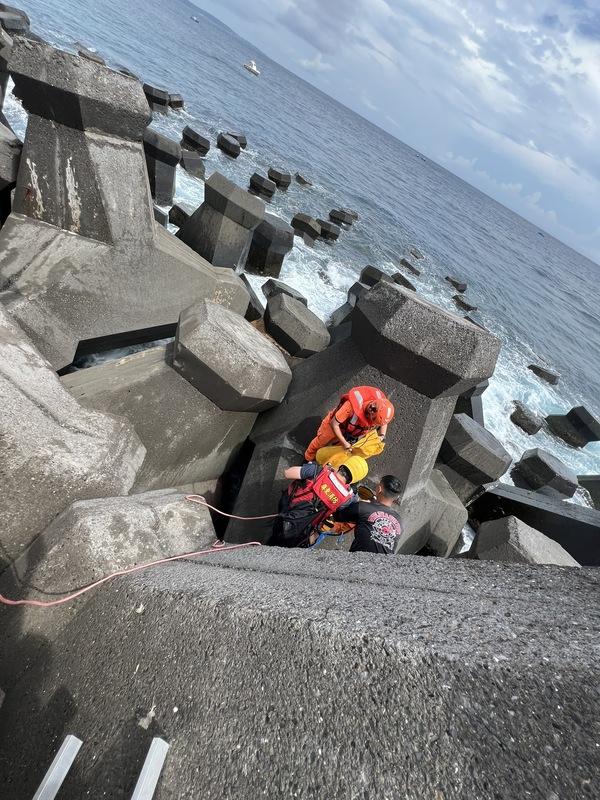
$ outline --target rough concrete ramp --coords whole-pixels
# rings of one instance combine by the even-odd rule
[[[400,798],[408,800],[513,800],[517,797],[569,798],[598,796],[599,644],[598,573],[592,571],[312,551],[308,553],[259,548],[166,568],[108,586],[81,613],[57,641],[46,662],[8,693],[0,717],[0,793],[12,800],[28,800],[66,731],[86,742],[61,792],[61,800],[106,796],[116,800],[129,798],[151,737],[159,734],[171,747],[155,800],[197,800],[201,798]]]

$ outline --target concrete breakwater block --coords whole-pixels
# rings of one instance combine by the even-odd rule
[[[550,415],[545,418],[550,431],[572,446],[578,448],[585,447],[589,442],[600,441],[600,419],[595,416],[583,406],[573,408],[565,415]]]
[[[452,299],[459,309],[468,311],[469,312],[478,310],[478,307],[474,305],[468,300],[464,297],[459,294],[457,294],[452,297]]]
[[[580,486],[587,490],[591,498],[593,505],[598,509],[600,509],[600,475],[578,475],[578,481]]]
[[[86,407],[110,412],[126,419],[132,425],[146,449],[146,457],[137,474],[132,492],[141,492],[186,484],[220,477],[247,437],[256,419],[256,413],[223,410],[202,394],[171,365],[172,346],[151,348],[120,359],[66,375],[61,380],[66,389]]]
[[[185,224],[180,229],[177,235],[182,241],[214,265],[233,268],[244,265],[254,230],[264,218],[265,210],[264,203],[241,188],[216,171],[210,177],[205,185],[204,201]]]
[[[0,506],[0,571],[21,554],[55,516],[76,499],[126,493],[131,489],[146,451],[131,425],[122,418],[87,410],[67,392],[50,366],[0,305],[0,395],[3,399],[0,417],[0,462],[2,466],[3,500]]]
[[[491,798],[515,798],[515,787],[525,787],[540,798],[581,796],[581,786],[597,784],[598,770],[595,730],[600,712],[598,693],[598,577],[595,571],[460,561],[323,552],[314,555],[275,548],[255,548],[236,553],[214,553],[198,563],[173,564],[110,584],[98,592],[57,639],[50,658],[26,673],[2,705],[0,770],[8,787],[19,786],[18,800],[32,796],[66,729],[75,730],[84,741],[93,741],[95,758],[79,756],[74,797],[81,786],[93,797],[129,797],[151,738],[160,734],[170,745],[157,798],[214,798],[346,797],[356,785],[373,798]],[[356,755],[366,741],[378,743]]]
[[[286,293],[281,292],[269,297],[265,313],[265,328],[275,341],[283,347],[290,355],[305,358],[326,348],[329,344],[330,336],[323,322],[301,302]]]
[[[297,213],[292,219],[290,224],[294,230],[294,235],[300,237],[308,246],[313,246],[316,240],[321,234],[321,228],[317,220],[304,213]]]
[[[164,89],[145,83],[144,83],[142,88],[151,111],[160,113],[167,114],[169,109],[169,93]]]
[[[543,534],[531,527],[514,516],[507,517],[482,523],[477,532],[474,544],[474,552],[480,560],[488,560],[512,563],[541,564],[550,564],[566,567],[580,567],[579,563],[565,550],[557,543]]]
[[[342,229],[337,225],[329,221],[316,218],[321,230],[320,237],[321,238],[326,241],[335,241],[338,239]]]
[[[488,431],[466,414],[455,414],[451,420],[440,450],[438,468],[443,473],[458,496],[464,503],[468,503],[472,498],[484,485],[500,478],[510,466],[512,459],[510,455],[492,433]]]
[[[354,307],[359,299],[369,290],[369,287],[360,281],[356,281],[348,290],[347,295],[347,301],[350,305]]]
[[[247,139],[246,135],[240,132],[231,132],[229,131],[225,134],[238,142],[240,148],[245,149],[247,148]]]
[[[276,405],[282,401],[291,380],[291,372],[282,354],[276,346],[239,315],[213,303],[203,301],[183,311],[180,317],[173,352],[173,368],[221,409],[233,411],[263,411]]]
[[[332,209],[329,213],[329,217],[331,221],[337,224],[341,224],[352,225],[355,220],[355,218],[352,213],[350,213],[341,209]]]
[[[182,149],[181,153],[180,165],[188,174],[201,180],[204,180],[206,167],[204,160],[197,152],[189,150]]]
[[[255,172],[251,176],[249,182],[249,190],[250,192],[270,201],[276,190],[276,184],[271,180]]]
[[[273,181],[279,189],[286,190],[290,186],[292,178],[290,173],[285,171],[270,167],[268,171],[268,175],[269,179]]]
[[[153,209],[153,215],[155,220],[158,224],[164,228],[167,228],[169,220],[168,214],[160,208],[154,204]]]
[[[171,109],[178,111],[183,109],[185,105],[184,100],[181,94],[177,93],[169,93],[168,100],[168,104]]]
[[[478,523],[492,519],[513,515],[557,542],[581,565],[600,566],[600,511],[541,495],[536,492],[500,483],[487,488],[484,494],[474,500],[469,509],[471,518]]]
[[[190,217],[194,213],[194,209],[189,205],[182,203],[175,203],[169,211],[168,218],[170,223],[180,228]]]
[[[528,369],[543,380],[552,385],[556,385],[558,383],[560,376],[559,374],[545,367],[539,365],[533,364],[528,365]]]
[[[533,490],[551,497],[566,498],[572,497],[578,487],[577,474],[559,459],[541,448],[535,448],[526,451],[514,466],[511,475],[516,486]]]
[[[0,123],[0,226],[11,213],[12,201],[11,193],[16,184],[21,157],[22,143],[14,134],[10,128]]]
[[[308,305],[306,297],[297,290],[282,281],[274,279],[268,279],[262,286],[262,291],[265,297],[268,299],[282,293],[291,297],[306,306]]]
[[[247,277],[243,272],[239,276],[248,291],[249,297],[249,303],[244,315],[245,319],[250,322],[261,320],[264,315],[264,306],[256,293]]]
[[[300,185],[307,186],[311,186],[313,185],[311,181],[309,179],[297,172],[295,174],[295,179]]]
[[[412,262],[404,257],[400,261],[400,266],[405,268],[414,275],[418,276],[421,274],[421,270],[414,266]]]
[[[422,259],[424,258],[423,254],[418,248],[414,247],[413,247],[409,249],[409,254],[413,256],[414,258],[418,259]]]
[[[445,279],[448,283],[460,293],[464,293],[467,289],[467,283],[461,281],[454,277],[450,276],[446,276]]]
[[[240,154],[241,150],[238,140],[232,136],[224,133],[219,133],[217,139],[217,147],[227,155],[233,158],[237,158]]]
[[[142,138],[151,117],[140,83],[131,78],[90,61],[57,50],[44,43],[16,38],[9,66],[29,116],[24,154],[15,190],[13,211],[0,231],[0,292],[10,287],[10,295],[4,297],[5,305],[56,370],[70,365],[80,342],[115,335],[115,347],[120,334],[173,324],[191,298],[213,298],[241,312],[248,304],[248,294],[233,272],[216,269],[154,223]],[[30,291],[35,283],[35,298]]]
[[[417,291],[415,286],[401,273],[397,272],[391,276],[393,281],[400,286],[408,289],[415,292]]]
[[[144,152],[152,196],[159,205],[168,205],[172,204],[175,192],[176,176],[176,168],[182,158],[182,151],[180,145],[175,141],[150,128],[144,132],[143,141]]]
[[[267,275],[277,278],[280,273],[285,257],[292,250],[294,237],[294,229],[282,219],[266,212],[264,219],[254,230],[246,262],[245,268],[249,272],[261,275]]]
[[[391,282],[394,280],[380,269],[371,265],[367,265],[362,270],[360,274],[359,281],[363,284],[370,288],[381,281],[386,281]]]
[[[2,3],[0,6],[0,23],[4,29],[10,34],[23,35],[29,34],[30,26],[30,17],[21,9]]]
[[[210,151],[210,143],[209,139],[205,137],[189,126],[185,126],[182,131],[180,143],[182,148],[190,150],[197,151],[200,155],[204,156]]]
[[[534,435],[543,427],[544,419],[519,401],[514,401],[514,409],[510,416],[511,421],[529,435]]]
[[[86,58],[95,62],[102,65],[106,65],[105,61],[98,53],[87,48],[82,46],[78,47],[78,55],[81,57]]]
[[[485,391],[489,386],[489,381],[486,380],[460,395],[455,406],[455,414],[466,414],[474,420],[481,426],[485,426],[482,396]]]

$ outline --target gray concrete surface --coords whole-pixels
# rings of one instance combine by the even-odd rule
[[[541,564],[568,567],[580,567],[579,563],[555,541],[513,516],[482,523],[477,532],[474,544],[474,551],[479,559],[513,563]]]
[[[293,356],[305,358],[323,350],[329,345],[330,335],[321,319],[308,309],[306,305],[285,293],[281,292],[269,297],[264,316],[265,328],[275,341]]]

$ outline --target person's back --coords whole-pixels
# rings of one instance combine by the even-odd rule
[[[350,548],[350,552],[370,552],[384,554],[393,553],[396,545],[402,535],[402,527],[399,515],[393,505],[401,490],[401,485],[398,479],[389,475],[383,477],[376,490],[375,499],[371,501],[360,501],[354,502],[337,511],[334,515],[335,520],[341,522],[350,522],[355,524],[353,543]]]

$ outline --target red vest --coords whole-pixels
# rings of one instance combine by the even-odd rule
[[[301,482],[295,481],[288,487],[288,494],[290,506],[305,502],[317,501],[317,505],[324,512],[319,514],[319,522],[341,507],[344,502],[352,496],[353,492],[351,488],[339,480],[332,467],[326,464],[314,479]]]
[[[368,386],[359,386],[352,389],[341,397],[341,401],[336,410],[337,411],[344,402],[348,401],[352,404],[353,415],[346,421],[340,424],[341,430],[345,437],[360,438],[367,431],[375,427],[372,422],[368,421],[364,415],[363,406],[368,403],[377,400],[385,399],[384,393],[380,390],[374,387]]]

